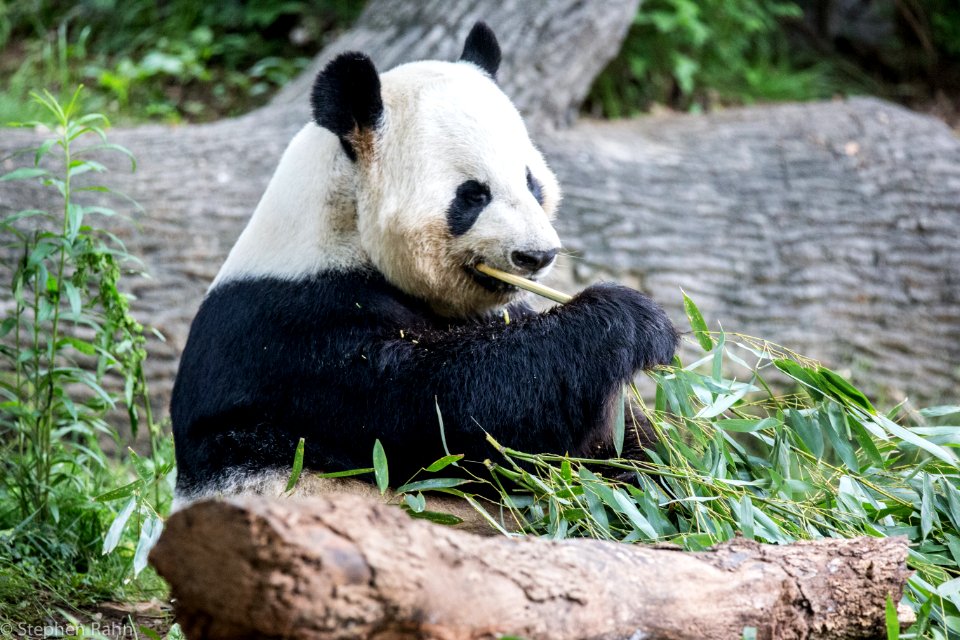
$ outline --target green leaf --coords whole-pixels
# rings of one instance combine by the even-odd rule
[[[827,385],[814,371],[788,359],[776,359],[773,364],[781,371],[802,384],[813,399],[818,401],[823,398],[823,388]]]
[[[20,220],[40,216],[50,216],[48,211],[36,209],[29,209],[25,210],[22,210],[0,219],[0,226],[8,226]]]
[[[150,551],[155,545],[161,534],[163,529],[163,521],[158,517],[154,515],[149,515],[143,523],[134,556],[133,563],[134,575],[138,575],[148,565],[148,555]]]
[[[403,501],[413,513],[421,513],[425,511],[426,503],[426,499],[421,493],[413,494],[408,493],[403,496]]]
[[[460,460],[464,457],[463,454],[453,454],[444,456],[424,469],[429,472],[436,472],[441,470],[452,464],[457,467],[456,462]]]
[[[695,77],[700,68],[700,64],[694,59],[675,50],[672,54],[672,71],[677,83],[681,90],[685,95],[689,95],[693,90],[695,86]]]
[[[855,472],[859,472],[860,464],[846,434],[845,415],[842,408],[835,403],[829,402],[825,408],[820,411],[820,424],[822,429],[827,435],[835,452],[847,468]]]
[[[934,512],[934,493],[929,473],[923,473],[923,477],[921,497],[921,507],[920,511],[921,519],[921,531],[922,539],[926,539],[932,530],[934,522],[936,516]]]
[[[625,494],[620,490],[613,491],[613,496],[618,506],[618,511],[624,514],[635,528],[651,539],[656,539],[660,536],[653,527],[637,508],[634,502]]]
[[[64,345],[70,345],[76,350],[84,355],[91,356],[96,354],[96,345],[90,343],[73,337],[65,337],[59,341],[59,344]]]
[[[861,450],[865,452],[870,462],[879,468],[883,468],[884,464],[884,460],[873,439],[861,422],[855,417],[851,415],[847,417],[847,422],[855,438],[860,446]]]
[[[948,506],[947,515],[956,530],[960,530],[960,493],[949,480],[945,480],[942,485],[946,494]],[[957,559],[958,563],[960,563],[960,558]]]
[[[373,459],[374,471],[376,483],[380,491],[381,495],[384,495],[389,485],[389,477],[386,454],[378,438],[375,442],[373,450]]]
[[[147,482],[151,481],[156,478],[156,469],[153,459],[138,454],[132,448],[128,447],[128,452],[130,459],[139,478]]]
[[[448,489],[472,482],[468,479],[458,478],[434,478],[425,480],[411,482],[400,486],[396,490],[398,494],[409,493],[416,491],[426,491],[440,489]]]
[[[953,465],[957,465],[957,458],[952,452],[926,440],[907,429],[899,425],[882,415],[877,414],[872,416],[874,421],[893,435],[910,444],[924,450],[947,463]]]
[[[132,496],[127,502],[115,518],[110,526],[104,541],[102,554],[105,555],[111,552],[118,546],[123,531],[136,506],[137,500],[136,496]]]
[[[454,526],[463,522],[462,519],[454,515],[445,513],[429,511],[416,512],[411,511],[407,513],[412,517],[419,519],[424,519],[437,524],[448,526]]]
[[[438,399],[435,395],[435,406],[440,432],[441,441],[444,451],[447,456],[451,455],[450,451],[447,445],[445,434],[445,430],[444,423],[440,408],[438,403]]]
[[[751,433],[765,429],[776,427],[780,422],[775,417],[769,417],[762,419],[731,419],[717,420],[714,424],[719,428],[727,431],[745,433]]]
[[[11,332],[17,324],[17,317],[8,317],[3,319],[0,323],[0,338],[2,338]]]
[[[84,208],[78,204],[72,203],[67,207],[67,238],[69,243],[73,243],[80,231],[85,213]]]
[[[897,612],[897,608],[889,593],[886,598],[885,615],[886,628],[887,636],[887,640],[900,640],[900,626]]]
[[[34,178],[47,176],[50,172],[45,169],[29,167],[22,167],[1,176],[0,177],[0,181],[7,181],[31,179]]]
[[[292,465],[291,474],[285,488],[285,492],[291,492],[295,487],[301,475],[303,469],[303,465],[305,448],[305,439],[301,437],[298,442],[295,452],[295,456]]]
[[[79,289],[74,284],[66,279],[63,283],[65,292],[70,306],[71,312],[74,317],[79,317],[82,308],[80,293]]]
[[[808,451],[818,459],[822,458],[824,450],[823,439],[820,430],[814,425],[810,419],[799,410],[793,409],[787,409],[785,413],[787,423],[797,435]]]
[[[877,412],[866,396],[838,374],[824,367],[817,368],[817,374],[827,381],[828,386],[840,400],[846,400],[855,404],[872,414]]]
[[[613,443],[616,454],[619,459],[622,455],[625,433],[625,412],[626,396],[624,390],[621,388],[619,400],[617,404],[617,413],[614,420],[612,428],[613,432]]]
[[[960,414],[960,405],[944,405],[925,408],[919,410],[919,413],[925,417],[941,417],[956,414]]]
[[[131,496],[138,491],[144,486],[144,481],[139,479],[120,487],[106,492],[95,497],[94,500],[98,502],[108,502]]]
[[[684,308],[695,335],[701,347],[705,351],[709,351],[713,349],[714,345],[713,339],[710,335],[708,327],[703,317],[695,303],[689,298],[685,292],[682,291]]]
[[[41,160],[46,154],[52,146],[58,142],[57,138],[49,138],[51,139],[44,140],[37,148],[35,153],[34,162],[35,165],[39,165]]]
[[[754,509],[751,498],[748,494],[744,494],[739,505],[739,525],[744,537],[748,539],[754,539]]]
[[[314,474],[319,478],[324,478],[331,479],[356,476],[372,473],[376,470],[372,468],[361,468],[336,472],[320,473]]]
[[[718,395],[712,403],[705,406],[696,414],[695,418],[714,418],[724,413],[732,407],[746,395],[752,388],[748,385],[744,385],[733,393]]]

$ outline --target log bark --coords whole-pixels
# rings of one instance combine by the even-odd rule
[[[582,120],[568,127],[592,80],[618,48],[638,1],[524,0],[373,0],[355,26],[319,55],[312,69],[281,92],[270,105],[242,117],[204,125],[174,127],[155,125],[113,129],[111,139],[132,149],[141,161],[136,175],[107,177],[145,206],[139,227],[114,226],[133,252],[142,256],[154,279],[132,284],[137,315],[166,334],[167,343],[153,343],[147,372],[159,405],[165,406],[190,323],[206,289],[255,206],[288,140],[308,118],[307,92],[314,70],[340,51],[356,48],[370,53],[381,70],[417,58],[455,59],[472,21],[483,18],[495,28],[504,48],[500,83],[523,112],[566,190],[559,221],[561,236],[576,256],[561,263],[554,283],[572,290],[598,278],[617,279],[650,290],[682,325],[681,287],[693,296],[712,324],[782,342],[833,367],[848,368],[872,390],[887,390],[890,397],[954,398],[960,385],[960,207],[960,141],[943,123],[870,99],[732,110],[703,116],[673,115],[606,123]],[[27,184],[0,182],[0,212],[43,205],[45,197]],[[0,131],[0,158],[39,139],[30,132]]]
[[[907,545],[904,539],[821,540],[774,547],[737,539],[704,553],[684,553],[670,546],[649,547],[591,540],[556,541],[481,537],[411,519],[399,509],[356,496],[333,495],[300,501],[259,498],[199,503],[172,516],[150,560],[172,587],[178,621],[191,640],[235,638],[479,640],[511,635],[531,640],[550,639],[740,640],[745,627],[755,627],[758,639],[884,638],[884,608],[888,594],[897,603],[909,573],[905,564]]]

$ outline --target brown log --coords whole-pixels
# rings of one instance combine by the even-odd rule
[[[886,397],[953,399],[960,384],[960,183],[960,140],[942,122],[872,99],[741,109],[706,115],[670,115],[606,123],[582,120],[567,128],[594,77],[618,48],[638,0],[502,0],[373,0],[353,28],[325,49],[306,73],[283,90],[270,105],[242,117],[204,125],[174,127],[150,125],[112,130],[111,139],[132,149],[140,161],[135,175],[112,174],[106,179],[141,202],[147,212],[136,230],[122,223],[116,227],[133,253],[142,256],[154,279],[134,284],[138,318],[161,329],[169,341],[152,343],[147,373],[160,408],[165,406],[190,322],[208,285],[251,214],[287,142],[308,117],[307,89],[316,69],[341,50],[358,49],[368,52],[382,70],[418,58],[455,59],[473,20],[486,19],[497,32],[505,53],[499,81],[527,118],[566,192],[558,222],[563,242],[578,255],[558,265],[559,284],[570,292],[598,278],[615,279],[650,290],[682,326],[681,286],[694,297],[711,324],[780,342],[834,367],[849,368],[873,391],[890,390]],[[23,183],[0,182],[0,212],[45,205],[43,195]],[[31,132],[1,131],[0,157],[39,138]],[[0,281],[8,281],[8,258],[0,259]]]
[[[745,627],[755,627],[759,639],[883,638],[886,597],[898,603],[907,577],[905,539],[824,540],[769,547],[738,538],[705,553],[688,553],[664,545],[654,547],[588,540],[556,541],[477,536],[410,518],[400,510],[357,495],[331,495],[301,500],[254,498],[199,503],[172,516],[150,560],[169,582],[176,602],[176,618],[191,640],[230,638],[481,640],[511,635],[527,639],[740,640]]]

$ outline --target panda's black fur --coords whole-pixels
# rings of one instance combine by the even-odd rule
[[[299,438],[305,438],[305,468],[329,473],[370,466],[374,440],[380,439],[389,460],[391,479],[401,482],[444,454],[437,410],[442,416],[447,449],[475,461],[497,457],[484,432],[506,446],[526,451],[588,455],[610,439],[610,427],[621,390],[637,371],[672,361],[678,335],[662,309],[647,296],[619,285],[594,285],[568,303],[540,314],[519,301],[464,317],[438,313],[434,305],[401,290],[369,263],[321,269],[294,277],[247,275],[214,283],[195,317],[181,360],[171,404],[178,467],[177,496],[190,498],[223,489],[225,479],[290,468]],[[357,135],[376,125],[382,114],[376,70],[359,54],[344,54],[321,74],[312,100],[316,122],[336,134],[349,160],[358,162]],[[469,231],[490,196],[462,195],[458,187],[445,211],[451,238]],[[477,26],[468,39],[463,56],[493,77],[499,64],[500,50],[489,28]],[[529,169],[521,179],[542,206],[542,186]],[[480,285],[499,286],[473,274]]]

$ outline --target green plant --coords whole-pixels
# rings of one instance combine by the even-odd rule
[[[36,106],[27,98],[30,86],[48,86],[56,96],[83,81],[91,87],[88,102],[104,113],[132,119],[203,120],[237,114],[263,103],[270,92],[298,74],[330,35],[354,18],[364,4],[358,0],[303,0],[257,3],[229,0],[215,4],[189,0],[173,0],[161,3],[145,0],[83,0],[71,3],[34,0],[6,3],[0,0],[0,50],[5,46],[18,55],[0,56],[0,77],[9,83],[7,89],[0,97],[0,120],[37,115]]]
[[[795,2],[788,0],[765,1],[757,0],[648,0],[641,5],[619,54],[597,78],[587,102],[587,109],[598,111],[607,117],[619,117],[645,110],[654,102],[682,109],[710,107],[718,102],[749,102],[755,100],[794,100],[829,96],[836,87],[824,65],[800,66],[790,57],[779,21],[803,17],[802,10]]]
[[[91,591],[117,589],[132,565],[136,573],[145,566],[145,551],[159,533],[166,494],[164,484],[172,465],[172,445],[152,415],[143,364],[146,354],[144,328],[130,315],[130,297],[118,288],[123,272],[140,266],[115,235],[95,224],[97,218],[117,215],[103,200],[116,192],[90,178],[107,170],[101,160],[120,153],[135,167],[130,151],[108,142],[103,129],[108,123],[100,113],[82,114],[79,88],[64,106],[46,91],[33,97],[51,120],[20,125],[49,130],[52,135],[29,152],[32,163],[1,176],[0,181],[23,180],[35,182],[56,196],[58,208],[22,210],[0,219],[5,255],[14,257],[0,331],[0,533],[0,566],[70,592],[70,580],[59,574],[88,575]],[[138,479],[119,490],[108,491],[127,473],[116,469],[100,447],[103,438],[121,444],[121,435],[110,423],[125,414],[133,437],[144,426],[151,456],[129,455]],[[132,551],[93,572],[101,554],[116,549],[132,514],[137,514]],[[117,514],[105,502],[122,495],[129,499]]]

